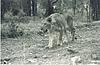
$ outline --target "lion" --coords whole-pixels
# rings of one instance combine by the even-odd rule
[[[52,14],[43,20],[43,27],[41,29],[44,33],[47,32],[49,33],[49,42],[48,47],[51,48],[56,44],[57,45],[63,45],[63,40],[62,40],[64,33],[69,41],[67,30],[71,32],[72,40],[73,41],[74,41],[75,35],[75,29],[73,25],[73,19],[71,15],[65,15],[67,14],[64,15],[59,13],[56,13]]]

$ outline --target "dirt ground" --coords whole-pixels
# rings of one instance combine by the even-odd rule
[[[49,49],[45,48],[47,46],[48,42],[48,36],[41,36],[38,34],[37,33],[39,30],[41,25],[40,21],[32,21],[28,24],[24,24],[29,28],[27,34],[26,34],[21,37],[16,38],[14,39],[12,38],[2,39],[1,44],[1,63],[4,64],[24,64],[41,65],[72,65],[72,63],[71,58],[75,57],[80,56],[81,60],[79,63],[83,64],[87,64],[91,63],[90,60],[99,60],[100,58],[100,25],[93,25],[85,27],[80,28],[76,28],[76,32],[77,40],[76,40],[73,42],[70,41],[68,42],[65,41],[63,45],[61,46],[57,46],[53,48]]]

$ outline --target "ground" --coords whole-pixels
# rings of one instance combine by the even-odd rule
[[[95,59],[97,60],[97,57],[99,60],[100,54],[100,26],[99,24],[87,26],[76,28],[76,32],[77,40],[73,41],[75,42],[68,41],[70,42],[64,42],[63,46],[58,46],[54,48],[48,49],[49,48],[44,48],[47,46],[48,42],[48,36],[41,36],[38,34],[37,33],[39,30],[41,25],[40,21],[30,21],[30,23],[29,24],[25,24],[29,29],[28,28],[28,32],[27,34],[22,36],[23,37],[19,37],[14,39],[12,38],[2,39],[1,44],[1,60],[2,58],[1,63],[4,64],[24,64],[41,65],[72,65],[71,62],[72,64],[71,58],[75,57],[76,56],[80,56],[81,58],[81,62],[79,63],[86,64],[91,63],[90,60]]]

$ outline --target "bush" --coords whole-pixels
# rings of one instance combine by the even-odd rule
[[[1,36],[2,40],[4,38],[15,38],[23,35],[27,26],[24,26],[26,25],[22,23],[29,23],[29,20],[32,18],[30,18],[26,16],[27,17],[13,16],[11,12],[7,12],[8,13],[5,13],[3,21],[2,19],[1,30]]]
[[[19,12],[19,14],[15,16],[13,16],[13,13],[9,11],[5,13],[4,16],[4,20],[3,18],[2,23],[8,22],[12,22],[13,21],[15,23],[29,23],[29,17],[23,15],[25,14],[21,14],[21,12]]]
[[[19,36],[22,36],[24,34],[23,29],[22,29],[17,25],[19,24],[16,24],[13,22],[9,23],[3,23],[1,26],[1,37],[2,39],[7,38],[15,38]]]

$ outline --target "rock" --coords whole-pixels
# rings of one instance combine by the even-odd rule
[[[78,53],[77,51],[70,49],[66,50],[71,54]]]
[[[35,63],[37,62],[37,59],[27,59],[28,62]]]
[[[49,57],[46,55],[41,56],[45,59]]]
[[[81,63],[82,60],[80,56],[76,56],[71,58],[72,64],[73,65],[78,65],[76,64]]]
[[[34,58],[38,58],[38,56],[34,56]]]
[[[1,59],[1,63],[4,64],[8,64],[8,62],[12,59],[8,58],[4,58],[6,59]]]

